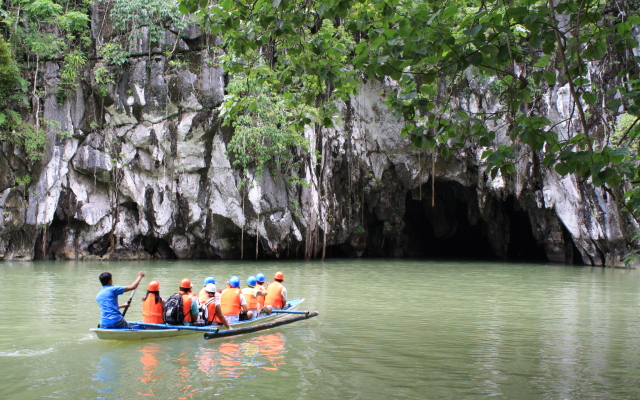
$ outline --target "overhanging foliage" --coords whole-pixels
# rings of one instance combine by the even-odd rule
[[[345,100],[355,93],[363,80],[389,77],[398,83],[397,91],[384,94],[387,102],[399,120],[407,121],[401,134],[408,135],[418,148],[436,150],[446,157],[454,149],[470,143],[488,147],[484,153],[492,175],[513,173],[521,148],[514,144],[523,143],[541,152],[543,166],[554,169],[561,175],[575,173],[606,189],[617,188],[623,182],[640,182],[636,148],[640,131],[640,82],[638,62],[632,51],[638,44],[631,29],[640,23],[638,2],[563,0],[558,2],[530,0],[488,1],[319,0],[315,1],[245,0],[224,0],[216,3],[203,0],[182,0],[180,10],[198,14],[213,33],[221,35],[229,60],[227,67],[231,73],[242,73],[250,80],[265,82],[264,72],[256,67],[258,58],[272,69],[270,87],[286,99],[319,108],[318,119],[300,121],[301,125],[315,122],[330,127],[337,112],[332,106],[334,100]],[[471,112],[451,101],[456,85],[468,77],[472,68],[479,78],[492,80],[492,94],[502,105],[498,113]],[[540,87],[551,87],[566,86],[571,96],[571,117],[554,124],[542,113],[536,112],[540,101]],[[625,195],[626,203],[636,216],[640,208],[640,189],[632,188]],[[497,121],[507,129],[512,144],[493,146],[497,131]],[[635,119],[625,132],[615,134],[616,118],[624,113]],[[594,75],[595,70],[606,71],[602,76]]]

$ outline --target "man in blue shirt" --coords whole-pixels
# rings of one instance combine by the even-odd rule
[[[133,290],[137,288],[141,280],[146,275],[141,270],[134,282],[128,286],[113,286],[112,277],[111,273],[107,272],[102,273],[99,278],[103,287],[96,297],[101,310],[101,317],[99,327],[110,329],[130,329],[131,327],[119,311],[119,309],[128,306],[125,304],[119,306],[117,297],[125,292]]]

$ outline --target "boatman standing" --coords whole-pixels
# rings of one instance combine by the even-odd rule
[[[133,290],[137,288],[141,280],[146,275],[141,270],[133,283],[127,286],[113,286],[112,274],[108,272],[103,272],[99,277],[103,289],[96,295],[96,300],[100,307],[101,311],[101,317],[99,327],[109,329],[130,329],[130,326],[119,311],[119,308],[126,308],[128,304],[118,305],[118,296],[125,292]]]
[[[289,307],[287,303],[287,291],[282,283],[284,280],[284,274],[279,271],[274,274],[274,282],[268,285],[267,290],[267,294],[265,298],[265,306],[271,306],[275,310],[285,309]]]

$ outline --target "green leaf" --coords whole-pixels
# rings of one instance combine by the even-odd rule
[[[456,114],[460,119],[467,120],[469,119],[469,115],[463,110],[459,110]]]
[[[554,71],[548,71],[543,73],[543,76],[548,85],[555,85],[556,81],[556,72]]]
[[[364,64],[369,58],[369,54],[368,50],[364,50],[364,51],[355,57],[352,62],[357,68],[362,68]]]
[[[482,29],[482,25],[477,25],[473,27],[465,30],[463,32],[466,36],[473,37],[475,37]]]
[[[585,103],[591,105],[595,104],[597,100],[597,96],[590,92],[584,92],[582,97],[585,101]]]
[[[442,18],[447,18],[454,15],[458,12],[458,7],[456,6],[452,6],[447,8],[442,12],[441,17]]]
[[[430,136],[426,136],[426,148],[430,149],[431,150],[435,149],[437,145],[437,141],[432,137]]]
[[[471,60],[471,64],[477,66],[482,64],[484,59],[484,58],[481,52],[476,52],[472,55]]]
[[[640,25],[640,16],[629,16],[628,19],[629,22],[634,25]]]
[[[606,41],[602,40],[603,41],[598,41],[594,43],[587,47],[583,54],[585,59],[592,61],[601,59],[607,51],[607,46]]]
[[[562,176],[564,176],[571,172],[570,171],[569,167],[564,163],[557,163],[554,168],[556,172]]]
[[[226,11],[230,11],[233,7],[233,0],[223,0],[220,4],[222,8]]]
[[[480,48],[480,51],[486,54],[493,55],[497,55],[499,50],[498,49],[496,46],[492,45],[487,45]]]
[[[628,148],[624,147],[618,147],[608,153],[609,158],[611,163],[621,163],[630,153]]]
[[[613,111],[618,111],[622,103],[623,102],[619,99],[615,99],[608,102],[607,103],[607,107]]]
[[[542,56],[534,65],[536,67],[545,67],[549,65],[549,61],[551,57],[551,55],[544,55],[546,56]]]
[[[426,147],[427,141],[425,136],[421,134],[419,135],[411,135],[410,138],[411,142],[413,143],[415,147],[423,151]]]

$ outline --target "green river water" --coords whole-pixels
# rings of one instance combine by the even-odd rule
[[[123,263],[62,262],[0,263],[0,399],[160,399],[207,399],[215,397],[274,399],[599,399],[640,399],[640,271],[530,264],[449,262],[417,260],[331,260],[323,262],[274,262],[166,261]],[[147,274],[126,317],[130,321],[142,318],[140,302],[151,279],[161,282],[161,295],[165,298],[176,291],[180,279],[190,277],[198,291],[205,276],[213,275],[220,284],[234,274],[243,278],[262,271],[270,278],[276,270],[283,270],[289,297],[306,297],[302,310],[319,310],[320,316],[269,330],[237,337],[207,341],[201,335],[141,342],[99,340],[88,330],[97,324],[100,312],[94,297],[100,289],[98,275],[105,270],[113,273],[115,285],[129,285],[141,269]],[[119,297],[122,304],[128,299],[128,293]]]

